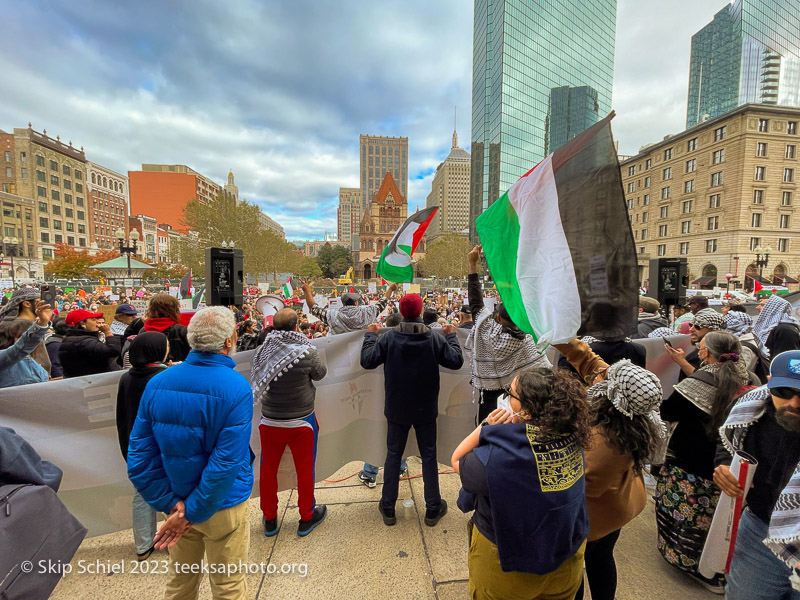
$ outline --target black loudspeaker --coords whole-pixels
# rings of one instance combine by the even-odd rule
[[[206,248],[205,259],[206,283],[205,296],[207,306],[242,306],[243,302],[244,277],[243,270],[243,253],[242,249],[214,248]]]
[[[650,260],[649,271],[649,289],[646,295],[657,299],[662,306],[675,305],[682,305],[686,303],[686,294],[688,263],[686,258],[656,258]]]

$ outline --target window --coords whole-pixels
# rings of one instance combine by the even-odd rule
[[[79,241],[79,246],[82,247],[86,247],[86,239],[84,238],[80,238]]]
[[[59,177],[54,175],[51,175],[50,178],[50,184],[53,185],[58,186],[59,184]]]
[[[72,189],[72,187],[71,180],[65,179],[63,181],[63,187],[66,189]]]
[[[659,226],[658,233],[659,237],[666,237],[667,235],[668,228],[666,224]]]
[[[657,246],[657,255],[660,256],[665,256],[666,254],[666,244],[661,244]]]
[[[85,225],[83,224],[78,224],[78,233],[81,234],[85,234]]]
[[[779,240],[778,238],[777,248],[779,252],[786,252],[788,251],[789,241],[787,238],[780,238]]]
[[[74,246],[75,242],[75,240],[74,236],[67,236],[67,243],[70,245]]]
[[[673,150],[671,147],[670,149],[666,149],[664,152],[664,161],[672,159],[673,154]]]
[[[693,159],[686,161],[686,166],[685,164],[686,169],[685,173],[690,173],[695,171],[696,169],[696,159]]]
[[[695,183],[694,179],[683,182],[685,183],[684,184],[684,193],[693,193],[695,190]]]
[[[652,161],[651,159],[646,159],[645,164],[645,170],[651,169]]]
[[[21,152],[20,155],[20,162],[25,163],[27,162],[27,157],[26,152]]]
[[[662,188],[661,193],[661,198],[664,199],[669,199],[670,197],[670,186]]]
[[[767,155],[767,144],[762,142],[758,142],[760,143],[757,143],[757,156],[760,157],[766,157]]]
[[[724,140],[726,136],[726,130],[727,130],[726,126],[723,126],[714,130],[714,141],[717,142]]]
[[[764,190],[759,189],[755,189],[757,190],[754,190],[753,203],[756,204],[763,204],[763,200]]]
[[[71,222],[66,222],[66,230],[72,232],[70,231],[74,231],[74,224]]]
[[[36,165],[44,167],[45,166],[44,157],[40,155],[36,155]]]
[[[60,192],[57,190],[51,190],[51,198],[56,201],[59,201],[60,199]]]
[[[27,179],[28,177],[28,169],[26,168],[21,168],[21,176],[23,179]]]
[[[796,135],[797,133],[797,122],[795,121],[789,121],[787,125],[787,134],[792,135]]]
[[[707,228],[709,230],[717,230],[719,227],[719,216],[708,217]]]
[[[629,166],[628,173],[629,176],[635,175],[636,169],[635,165],[631,165],[633,166]]]
[[[72,218],[73,216],[73,209],[71,208],[65,208],[65,216],[68,218]]]
[[[689,252],[689,242],[684,242],[680,243],[680,248],[679,253],[682,255],[687,255]]]
[[[55,243],[62,243],[63,241],[63,235],[59,234],[55,234]]]
[[[766,172],[766,167],[762,166],[756,166],[755,169],[755,174],[754,176],[755,180],[759,181],[763,181],[765,180]]]
[[[750,250],[753,251],[758,247],[761,245],[761,238],[756,237],[752,237],[751,239],[750,237]]]
[[[647,240],[648,236],[648,229],[642,229],[641,232],[641,240],[643,241]]]
[[[761,132],[768,132],[769,119],[759,119],[758,131]]]
[[[717,248],[717,242],[716,238],[711,240],[706,240],[706,253],[711,253],[716,252]]]
[[[49,228],[49,223],[48,218],[44,217],[40,217],[40,227],[43,228]]]
[[[695,151],[697,148],[697,138],[693,138],[687,142],[687,150],[688,152]]]
[[[85,220],[85,214],[84,212],[79,210],[78,212],[77,210],[77,219],[80,220]]]
[[[650,202],[650,196],[649,194],[645,194],[643,197],[643,206],[648,206]]]
[[[660,217],[663,218],[668,218],[669,208],[669,206],[662,206],[660,212]]]
[[[67,165],[63,165],[62,168],[62,173],[69,176],[71,174],[71,170],[69,166]]]
[[[671,179],[672,174],[671,173],[671,167],[668,167],[663,170],[662,176],[662,180],[667,180]]]
[[[77,193],[81,193],[83,192],[83,188],[82,184],[76,183],[75,186],[75,190]],[[77,175],[78,173],[76,170],[75,174]]]
[[[82,178],[82,172],[76,169],[74,172],[74,178],[78,180],[81,180]]]
[[[782,195],[782,200],[781,205],[784,206],[790,206],[792,202],[792,192],[788,191],[784,191]]]
[[[639,250],[639,254],[644,254],[645,252],[645,247],[640,247]]]
[[[61,207],[56,205],[55,205],[53,206],[52,207],[52,214],[55,215],[61,215]]]
[[[723,172],[719,172],[715,173],[712,173],[711,178],[711,186],[717,186],[722,185],[723,179]]]
[[[40,238],[42,243],[49,243],[50,239],[49,237],[49,233],[45,232],[41,232],[40,234]],[[44,248],[43,250],[43,257],[44,255]]]
[[[755,228],[761,227],[761,223],[762,215],[761,213],[753,213],[751,217],[751,226]]]
[[[37,189],[37,193],[39,197],[47,197],[46,190],[46,188],[42,186],[38,186]]]
[[[646,211],[642,213],[642,223],[647,223],[648,221],[649,213]]]
[[[786,183],[792,183],[794,179],[793,174],[794,176],[794,169],[792,168],[785,168],[784,171],[783,182]]]
[[[12,176],[12,169],[11,167],[7,167],[6,170],[6,176],[7,178],[11,178]]]
[[[70,194],[65,194],[64,197],[64,202],[67,203],[72,203],[72,195]]]
[[[50,170],[57,171],[58,171],[58,165],[57,161],[53,160],[50,160],[49,165],[50,163]]]
[[[37,170],[36,173],[36,177],[37,181],[44,182],[46,181],[45,174],[43,171]]]
[[[635,186],[634,182],[629,182],[627,188],[628,193],[633,193],[635,190]]]
[[[30,221],[31,219],[32,221],[32,211],[28,209],[26,209],[25,212],[25,219]]]
[[[38,204],[39,212],[42,212],[47,213],[48,211],[48,206],[46,202],[41,201],[40,200]]]
[[[714,165],[719,164],[724,162],[725,158],[725,152],[723,148],[712,153],[712,164]]]
[[[785,158],[788,159],[794,159],[796,156],[796,146],[794,145],[787,145],[786,147]]]
[[[782,214],[781,216],[780,214],[779,224],[779,228],[785,229],[789,229],[790,219],[790,215],[786,214]]]
[[[682,210],[683,214],[687,214],[692,212],[693,204],[693,200],[683,201],[683,206]]]
[[[645,188],[649,188],[651,184],[651,178],[650,176],[646,176],[644,180],[644,186]]]
[[[628,198],[626,202],[627,206],[627,207],[630,211],[633,207],[633,198]],[[384,231],[384,226],[385,225],[381,224],[381,231]]]
[[[681,233],[684,234],[688,234],[692,231],[690,231],[691,221],[683,221],[681,224]]]
[[[53,228],[59,230],[63,229],[62,228],[62,222],[59,220],[55,220],[54,218],[53,223]]]
[[[84,201],[82,197],[76,197],[76,205],[80,207],[83,207],[84,205]]]
[[[11,155],[10,151],[6,151],[4,152],[5,162],[10,162],[11,160]]]

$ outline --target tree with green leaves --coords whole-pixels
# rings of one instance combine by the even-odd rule
[[[339,245],[331,246],[330,244],[326,244],[320,248],[317,257],[317,262],[322,272],[323,276],[333,279],[343,275],[353,263],[351,251],[347,247]]]
[[[303,259],[297,272],[302,278],[314,279],[322,276],[322,272],[316,259],[312,257],[308,257]]]
[[[426,276],[435,276],[439,278],[465,278],[469,271],[468,260],[467,256],[472,247],[469,241],[460,235],[456,234],[449,234],[429,245],[424,259],[419,263],[419,270]]]

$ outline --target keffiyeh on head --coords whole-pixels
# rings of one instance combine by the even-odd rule
[[[797,324],[797,320],[792,315],[792,307],[790,303],[784,299],[776,295],[772,295],[763,307],[753,326],[753,334],[757,338],[763,354],[768,358],[769,352],[765,345],[767,339],[772,330],[781,322],[785,322]]]
[[[667,327],[659,327],[648,334],[648,338],[660,338],[671,337],[677,334],[671,329]]]
[[[752,317],[746,313],[740,312],[729,311],[725,318],[728,331],[738,337],[750,331],[753,323]]]
[[[695,314],[693,322],[697,328],[707,328],[713,331],[724,329],[727,327],[726,321],[722,314],[712,309],[708,308],[699,311]]]
[[[661,403],[663,396],[662,386],[657,376],[653,373],[635,365],[630,360],[626,359],[613,364],[608,370],[606,380],[589,388],[588,393],[591,400],[597,397],[607,397],[618,411],[631,419],[635,415],[645,416],[655,425],[662,439],[666,437],[666,427],[661,419],[658,409]]]
[[[0,321],[7,321],[15,319],[19,313],[20,305],[25,301],[34,301],[40,298],[40,289],[36,287],[24,287],[16,290],[6,305],[0,309]]]

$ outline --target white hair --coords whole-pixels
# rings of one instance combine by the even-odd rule
[[[192,318],[188,326],[188,341],[191,348],[195,351],[213,353],[221,353],[224,347],[225,340],[233,336],[235,331],[235,318],[233,312],[224,306],[213,306],[198,311]]]

